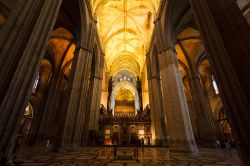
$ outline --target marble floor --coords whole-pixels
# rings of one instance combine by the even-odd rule
[[[199,149],[199,153],[193,154],[188,153],[179,151],[171,151],[167,148],[147,147],[138,149],[139,153],[139,161],[134,160],[134,148],[130,147],[121,147],[117,148],[117,153],[118,159],[115,160],[113,155],[114,151],[114,148],[108,147],[84,147],[84,148],[72,150],[63,150],[60,152],[46,152],[46,150],[41,148],[24,148],[19,152],[18,156],[18,160],[22,162],[21,166],[40,166],[44,165],[59,166],[178,166],[176,165],[183,166],[217,166],[235,166],[240,165],[237,153],[235,150],[230,151],[217,149]]]

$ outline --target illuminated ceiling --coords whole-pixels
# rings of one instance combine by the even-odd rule
[[[109,71],[111,75],[114,75],[120,71],[127,70],[131,72],[136,76],[140,75],[143,66],[145,61],[145,55],[149,45],[153,29],[153,22],[158,10],[160,0],[91,0],[94,18],[97,20],[97,27],[103,50],[105,51],[105,57],[107,66]]]
[[[124,101],[125,100],[130,101],[134,101],[135,99],[132,93],[133,92],[131,92],[127,89],[123,89],[119,91],[116,97],[116,100],[119,101]]]
[[[129,92],[133,95],[131,96],[135,96],[137,95],[137,91],[136,88],[132,82],[126,81],[122,81],[118,83],[117,83],[114,88],[113,91],[114,96],[117,98],[119,95],[120,91],[126,90],[131,91]]]
[[[122,70],[124,71],[121,71],[115,75],[115,77],[113,79],[113,86],[116,86],[117,84],[117,83],[125,81],[130,82],[136,86],[136,81],[138,80],[134,77],[133,73],[130,72],[126,70]]]

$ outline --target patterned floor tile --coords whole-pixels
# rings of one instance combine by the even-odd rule
[[[193,154],[175,151],[171,151],[167,148],[162,148],[148,147],[143,150],[140,147],[139,152],[139,161],[133,160],[114,160],[113,154],[114,150],[110,147],[83,147],[83,148],[71,150],[69,149],[65,150],[64,148],[61,152],[56,153],[52,152],[45,152],[45,150],[40,148],[24,148],[19,152],[18,156],[18,160],[23,162],[22,166],[38,165],[63,166],[179,166],[183,166],[187,165],[196,166],[200,165],[201,166],[207,165],[214,166],[218,165],[223,166],[228,166],[232,165],[235,166],[240,165],[237,152],[234,150],[230,152],[224,150],[212,149],[200,149],[199,153]],[[134,159],[134,148],[123,147],[119,147],[117,150],[117,154],[127,156],[131,156],[130,159]]]

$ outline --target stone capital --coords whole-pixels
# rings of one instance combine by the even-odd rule
[[[81,46],[77,48],[76,48],[75,52],[79,52],[81,50],[87,52],[92,53],[92,49],[91,51],[90,49],[86,47]]]
[[[161,51],[163,52],[159,53],[158,51],[159,60],[160,59],[159,63],[161,68],[163,68],[173,64],[175,64],[175,65],[178,69],[177,55],[175,50],[174,50],[170,47],[167,48]]]
[[[104,57],[105,57],[105,52],[104,54],[101,50],[100,54]]]
[[[154,79],[161,80],[159,76],[151,76],[147,78],[149,79],[147,80],[153,80]]]
[[[99,76],[94,76],[96,75],[90,77],[90,81],[91,79],[95,79],[102,80],[103,78]]]
[[[153,23],[155,24],[160,23],[160,18],[158,17],[156,18],[155,18]]]
[[[171,48],[173,47],[168,46],[166,47],[165,47],[160,50],[158,50],[158,54],[162,54],[168,52],[170,50],[171,50],[175,53],[176,53],[175,49]]]

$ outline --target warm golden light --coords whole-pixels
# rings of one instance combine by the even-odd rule
[[[116,100],[121,101],[125,101],[123,100],[130,101],[134,101],[135,100],[133,95],[132,92],[131,92],[127,89],[123,89],[119,91],[116,96]]]
[[[148,48],[152,33],[153,29],[153,22],[159,7],[160,0],[92,0],[91,3],[92,3],[93,15],[96,18],[99,35],[105,55],[106,62],[109,72],[113,75],[118,72],[122,70],[128,70],[134,74],[139,75],[142,70],[143,65],[145,61],[145,55]]]
[[[135,86],[130,82],[126,81],[122,81],[122,82],[117,83],[115,87],[114,88],[114,92],[115,100],[118,100],[123,101],[121,100],[133,101],[135,100],[136,90]]]

